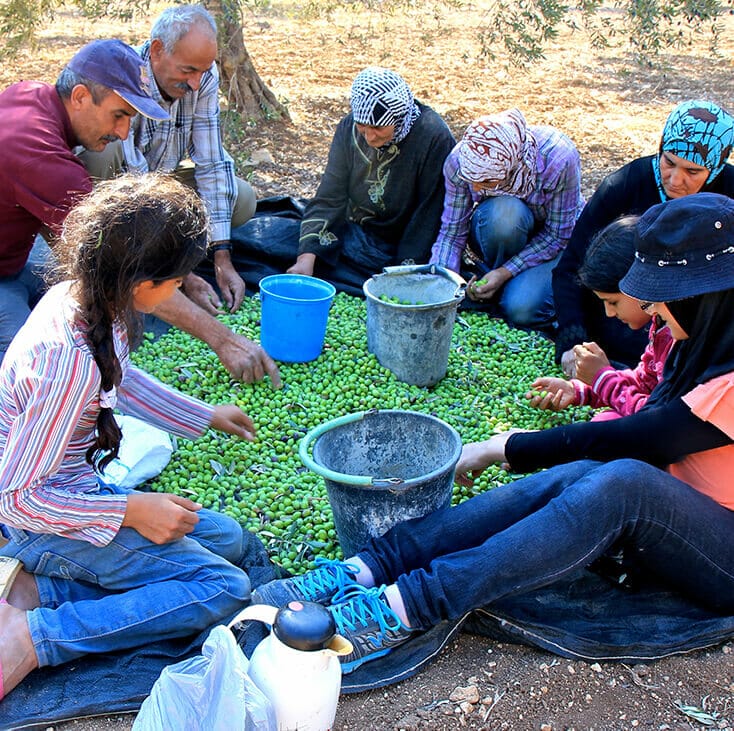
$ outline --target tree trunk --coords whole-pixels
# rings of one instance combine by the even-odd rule
[[[219,56],[217,60],[221,78],[221,89],[228,101],[229,107],[238,112],[244,119],[267,120],[275,118],[290,119],[287,108],[281,104],[259,76],[244,43],[242,28],[242,18],[239,0],[205,0],[204,4],[216,20],[218,27]]]

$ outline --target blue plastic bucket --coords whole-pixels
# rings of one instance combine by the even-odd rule
[[[279,274],[265,277],[259,282],[261,302],[261,345],[273,359],[286,362],[306,362],[316,359],[322,351],[325,336],[329,310],[336,291],[333,285],[317,278],[294,274]]]

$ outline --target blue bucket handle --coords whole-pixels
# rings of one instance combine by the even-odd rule
[[[326,432],[336,427],[362,420],[366,415],[377,413],[377,409],[370,410],[346,415],[319,425],[306,434],[299,443],[299,455],[304,464],[313,472],[333,481],[356,486],[365,486],[386,487],[395,492],[402,492],[396,488],[406,482],[401,478],[377,478],[369,476],[350,475],[331,470],[317,463],[309,454],[309,448],[316,439]]]

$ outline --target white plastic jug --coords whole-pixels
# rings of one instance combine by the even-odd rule
[[[341,667],[338,656],[351,654],[353,648],[349,641],[337,634],[333,617],[324,606],[309,602],[292,601],[282,608],[261,604],[249,605],[231,621],[230,627],[247,620],[261,621],[271,626],[271,633],[257,645],[250,659],[248,674],[255,683],[271,702],[275,711],[279,731],[327,731],[333,726],[341,685]]]

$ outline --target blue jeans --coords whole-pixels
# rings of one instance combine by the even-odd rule
[[[734,530],[734,513],[683,482],[646,463],[627,459],[604,463],[582,461],[558,466],[484,493],[457,506],[394,526],[386,535],[371,541],[358,555],[372,571],[377,585],[396,582],[403,598],[409,620],[415,628],[426,629],[445,619],[457,619],[472,609],[549,584],[591,563],[612,548],[623,547],[625,558],[639,574],[650,576],[700,603],[723,612],[734,612],[734,543],[729,538]]]
[[[0,364],[12,339],[28,318],[31,310],[37,303],[45,290],[45,286],[41,273],[47,259],[49,250],[48,246],[42,238],[38,237],[25,266],[18,274],[6,277],[0,277],[0,301],[2,305],[0,309]]]
[[[521,199],[510,196],[489,197],[477,206],[471,218],[470,227],[471,240],[479,247],[483,260],[493,269],[500,267],[525,247],[533,234],[536,225],[533,213]],[[558,262],[560,255],[552,260],[527,269],[511,279],[502,288],[499,299],[499,306],[505,318],[515,327],[534,328],[548,326],[554,318],[551,272]]]
[[[28,613],[30,631],[40,666],[57,665],[89,653],[102,653],[134,647],[158,640],[194,634],[237,612],[250,598],[250,584],[247,574],[237,566],[244,551],[242,529],[232,518],[202,508],[195,530],[185,538],[162,545],[153,544],[132,528],[122,528],[111,543],[103,547],[50,534],[36,534],[4,526],[3,532],[10,542],[0,549],[0,555],[17,557],[36,578],[41,607]]]

